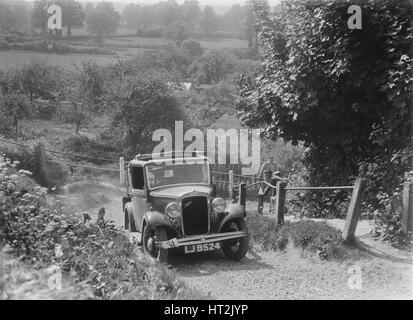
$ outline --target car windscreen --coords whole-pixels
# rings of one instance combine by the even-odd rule
[[[150,189],[172,185],[187,184],[209,184],[209,168],[207,162],[201,162],[192,162],[181,164],[150,164],[146,166],[148,185]]]

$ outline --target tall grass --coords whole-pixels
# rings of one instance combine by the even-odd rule
[[[282,225],[277,225],[275,219],[256,214],[252,214],[247,216],[247,222],[251,236],[251,247],[257,246],[264,250],[268,250],[281,251],[286,249],[288,244],[292,244],[294,247],[302,249],[307,252],[314,254],[322,260],[339,260],[354,257],[358,253],[356,249],[346,246],[343,242],[341,232],[323,222],[317,222],[309,220],[305,220],[296,222],[291,222],[287,221]]]

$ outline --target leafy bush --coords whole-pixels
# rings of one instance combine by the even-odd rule
[[[67,137],[64,142],[64,146],[66,150],[73,153],[80,154],[92,157],[109,159],[113,158],[114,162],[116,160],[117,146],[113,145],[110,141],[104,142],[93,140],[81,135],[75,135],[75,134]],[[89,160],[96,164],[102,164],[105,162],[99,161],[95,161]],[[79,159],[75,157],[72,159],[79,161]]]
[[[29,148],[6,145],[0,145],[0,153],[9,159],[13,159],[18,162],[17,169],[26,169],[32,172],[32,176],[35,181],[42,186],[50,188],[54,187],[58,188],[64,184],[67,178],[68,173],[66,169],[57,164],[49,163],[45,163],[43,167],[41,163],[40,146],[37,144]]]
[[[200,57],[192,63],[189,69],[189,72],[196,81],[200,83],[205,84],[216,83],[222,80],[234,71],[236,66],[237,58],[234,56],[229,54],[224,51],[214,50],[207,53]]]
[[[19,135],[19,125],[21,120],[29,116],[29,110],[27,102],[22,94],[9,93],[3,96],[0,96],[0,113],[4,116],[0,120],[0,122],[5,122],[3,121],[11,122],[14,129],[14,133],[15,137]],[[0,133],[4,133],[6,135],[11,135],[13,132],[0,132]]]
[[[0,156],[0,247],[7,243],[11,248],[13,253],[30,262],[34,262],[37,267],[59,266],[68,278],[73,282],[84,281],[94,289],[95,298],[112,299],[126,298],[145,299],[185,299],[200,298],[199,294],[189,289],[170,272],[165,267],[151,264],[140,254],[136,252],[133,245],[109,222],[98,224],[83,223],[78,216],[72,214],[69,208],[63,206],[60,198],[48,198],[46,189],[37,186],[31,191],[23,191],[18,189],[18,183],[21,178],[32,174],[26,171],[15,172],[16,164]]]
[[[198,41],[189,39],[182,42],[181,48],[184,50],[187,50],[189,54],[192,59],[195,59],[203,55],[204,53],[204,51],[201,45]]]
[[[257,50],[253,48],[235,48],[227,51],[229,52],[229,53],[234,55],[239,59],[259,60],[260,59],[259,54]]]
[[[412,234],[403,234],[402,229],[403,203],[403,192],[401,188],[399,188],[391,194],[380,192],[377,196],[379,203],[379,208],[374,211],[374,215],[376,226],[372,233],[372,237],[391,242],[390,243],[395,246],[405,246],[412,243]],[[411,171],[408,176],[408,181],[412,181],[413,171]]]
[[[9,43],[24,42],[30,41],[33,38],[29,37],[26,37],[13,34],[6,34],[2,36],[0,36],[0,38]]]
[[[124,145],[129,147],[129,154],[131,155],[137,152],[144,152],[153,150],[154,144],[152,137],[153,132],[160,128],[173,128],[175,121],[184,117],[176,99],[170,92],[165,80],[156,74],[148,73],[141,73],[140,76],[127,77],[121,81],[113,81],[107,91],[105,102],[110,109],[113,115],[113,129],[122,134],[124,138]]]
[[[351,193],[345,191],[335,190],[337,191],[317,192],[297,192],[287,203],[287,209],[289,213],[293,213],[297,216],[302,217],[302,216],[314,218],[339,218],[343,219],[346,217],[351,197]]]
[[[20,68],[15,71],[20,81],[20,85],[18,89],[26,94],[29,98],[32,106],[35,98],[40,98],[49,100],[54,98],[57,90],[59,88],[61,71],[59,67],[49,65],[45,59],[39,59],[33,58],[27,63],[26,63]]]
[[[40,119],[51,120],[52,120],[55,115],[57,109],[57,105],[55,103],[51,103],[47,101],[35,101],[34,110],[34,116],[35,116]]]
[[[141,28],[137,30],[137,36],[139,37],[158,38],[162,38],[164,32],[164,28],[153,28],[143,29]]]
[[[7,41],[1,40],[0,41],[0,50],[8,50],[10,49],[10,45]]]
[[[223,31],[216,31],[212,33],[200,32],[195,32],[195,31],[190,33],[190,37],[196,39],[202,39],[206,40],[217,39],[232,39],[237,38],[238,35],[236,33]]]
[[[29,38],[6,35],[2,39],[0,36],[0,50],[22,50],[38,52],[51,53],[64,54],[77,53],[92,54],[115,55],[116,52],[107,49],[96,47],[81,47],[71,46],[61,41],[47,40],[40,38]]]

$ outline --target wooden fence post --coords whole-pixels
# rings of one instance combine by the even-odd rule
[[[242,183],[240,183],[239,188],[239,201],[240,205],[244,207],[245,209],[246,203],[246,184]]]
[[[229,195],[231,200],[235,199],[234,198],[234,175],[233,170],[230,170],[229,173]]]
[[[344,229],[343,234],[343,238],[346,243],[350,243],[354,242],[355,238],[355,231],[357,226],[358,220],[361,214],[362,197],[366,184],[366,180],[362,178],[358,178],[355,183],[350,204],[347,215]]]
[[[276,190],[275,211],[275,215],[276,223],[278,224],[282,224],[284,223],[285,203],[286,195],[286,191],[285,189],[287,185],[287,182],[283,181],[278,181],[276,186]]]
[[[125,184],[125,166],[124,157],[120,157],[119,163],[120,173],[120,184],[123,185]]]
[[[4,263],[3,254],[3,249],[0,245],[0,299],[2,299],[4,295],[5,279]]]
[[[405,182],[404,184],[403,195],[403,206],[402,227],[402,231],[405,235],[409,232],[413,232],[413,182]]]
[[[40,167],[41,176],[42,176],[46,185],[49,185],[50,182],[47,167],[47,160],[45,148],[44,144],[41,142],[39,142],[36,147],[38,148],[38,152]]]

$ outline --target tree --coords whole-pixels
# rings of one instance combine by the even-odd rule
[[[115,33],[119,24],[120,19],[120,15],[115,11],[112,3],[106,2],[99,2],[96,6],[90,13],[87,18],[88,30],[91,34],[95,34],[99,43],[103,41],[103,36],[107,36]]]
[[[20,71],[18,69],[22,91],[29,95],[28,96],[31,104],[33,107],[33,102],[35,98],[41,97],[45,99],[54,99],[53,93],[54,89],[58,86],[58,75],[59,71],[56,68],[49,65],[43,60],[37,59],[33,59],[28,63],[24,64]]]
[[[164,31],[163,36],[165,39],[174,41],[174,42],[177,47],[181,47],[183,41],[187,40],[189,36],[187,32],[183,23],[178,23],[174,25],[169,27],[168,29]]]
[[[83,26],[83,22],[85,19],[85,14],[82,6],[79,1],[71,0],[61,0],[56,3],[62,8],[62,25],[68,27],[67,33],[68,37],[72,35],[72,26],[76,26],[80,27]]]
[[[210,35],[217,30],[217,18],[215,14],[214,10],[212,6],[206,5],[208,6],[205,6],[201,17],[200,24],[202,30],[208,35]]]
[[[113,114],[113,128],[120,132],[129,148],[131,154],[138,152],[151,151],[152,139],[152,133],[156,130],[161,128],[172,129],[176,120],[183,118],[175,98],[169,92],[165,82],[154,74],[144,73],[139,75],[127,78],[122,81],[115,81],[111,82],[111,87],[108,92],[106,102]]]
[[[266,135],[274,139],[279,136],[296,144],[302,141],[308,149],[306,161],[313,185],[349,183],[361,172],[368,175],[372,182],[369,188],[369,194],[375,196],[379,190],[391,193],[400,183],[405,172],[411,168],[412,152],[410,148],[412,120],[410,115],[413,89],[411,46],[412,32],[410,18],[412,14],[412,4],[408,1],[385,0],[378,2],[359,0],[351,3],[363,7],[362,30],[348,29],[348,3],[343,1],[296,1],[285,2],[279,14],[269,17],[268,12],[256,10],[262,29],[260,37],[264,57],[263,70],[257,78],[244,78],[240,83],[242,100],[240,105],[245,123],[255,126],[264,127]]]
[[[184,21],[186,24],[188,28],[195,28],[200,16],[201,12],[198,1],[196,0],[185,0],[184,4],[182,5],[183,17]]]
[[[198,41],[194,40],[186,40],[182,42],[181,48],[184,50],[188,51],[188,53],[191,59],[193,60],[203,55],[204,53],[204,51],[201,45]]]
[[[140,25],[144,28],[149,28],[153,26],[155,24],[156,20],[154,13],[153,6],[150,6],[146,5],[142,7],[139,18]]]
[[[4,71],[0,71],[0,92],[3,96],[4,95],[15,93],[18,93],[22,91],[21,80],[21,75],[19,71],[20,70],[16,70],[10,69],[11,70]]]
[[[160,71],[164,80],[169,82],[180,81],[185,77],[188,66],[190,62],[185,51],[172,45],[168,45],[164,50],[145,50],[140,53],[133,59],[127,62],[127,66],[123,69],[126,69],[128,74],[132,74],[134,75],[141,74],[147,71],[153,72]]]
[[[122,21],[129,27],[135,28],[139,26],[140,23],[141,7],[140,5],[132,4],[128,4],[124,9],[122,15]]]
[[[95,63],[91,61],[83,61],[81,67],[78,67],[72,71],[66,72],[63,78],[63,82],[60,87],[61,89],[60,96],[63,101],[60,109],[58,113],[58,119],[64,123],[68,123],[73,125],[75,129],[75,133],[78,134],[81,127],[88,123],[91,117],[92,112],[96,111],[95,107],[97,103],[102,101],[101,97],[104,94],[103,85],[104,80],[101,68]]]
[[[48,0],[36,0],[34,3],[33,11],[32,16],[32,21],[33,27],[40,28],[41,28],[43,33],[45,33],[46,32],[48,16],[47,9],[49,2]]]
[[[254,9],[255,8],[261,12],[268,12],[269,9],[268,2],[255,2],[251,0],[244,6],[244,15],[243,19],[244,25],[244,35],[248,42],[248,47],[257,50],[258,46],[258,42],[257,35],[259,30],[256,19],[257,19]]]
[[[215,83],[219,82],[233,72],[236,64],[236,57],[225,52],[217,50],[213,50],[205,54],[199,58],[194,61],[189,68],[189,72],[198,82],[206,84]]]
[[[177,24],[183,20],[181,7],[179,5],[175,0],[167,0],[166,2],[162,3],[162,26],[166,27]]]
[[[244,24],[244,17],[245,13],[243,7],[239,4],[234,4],[229,11],[224,14],[224,17],[225,25],[228,29],[230,31],[240,36],[243,34]]]
[[[66,94],[67,102],[62,102],[59,109],[58,114],[58,120],[63,123],[69,124],[73,126],[75,130],[75,134],[79,134],[80,129],[84,126],[89,122],[91,118],[91,114],[90,112],[88,103],[84,101],[80,101],[75,98],[76,90],[74,90],[71,92]]]
[[[205,89],[199,92],[194,91],[190,91],[181,97],[181,104],[185,109],[185,113],[192,127],[203,129],[207,128],[225,114],[233,114],[235,111],[235,99],[233,94],[234,89],[224,82],[220,82],[220,83],[212,85]]]
[[[93,3],[89,2],[87,2],[84,7],[85,20],[86,19],[87,21],[89,16],[90,17],[93,13],[93,12],[95,9],[95,5]]]
[[[29,115],[29,109],[25,99],[21,94],[15,93],[10,93],[5,95],[0,98],[0,116],[1,114],[0,123],[0,128],[7,129],[7,124],[8,124],[15,129],[15,135],[18,136],[19,134],[19,124],[21,120]]]
[[[29,33],[31,29],[31,6],[29,3],[25,2],[13,2],[10,4],[13,15],[15,19],[14,24],[15,29],[18,30],[26,32],[24,33]]]
[[[0,29],[3,33],[11,30],[11,29],[14,25],[15,19],[14,15],[9,6],[1,1],[0,2]]]

